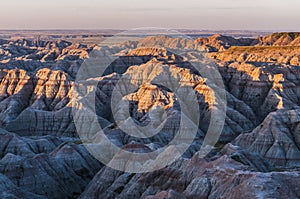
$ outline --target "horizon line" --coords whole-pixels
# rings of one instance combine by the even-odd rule
[[[0,28],[0,31],[103,31],[108,30],[119,31],[123,31],[135,29],[136,28]],[[184,28],[166,28],[164,29],[175,30],[179,30],[198,31],[233,31],[252,32],[300,32],[300,30],[282,30],[276,29],[272,30],[252,29],[212,29]],[[156,28],[160,28],[162,27],[158,27]],[[148,27],[143,27],[146,28]]]

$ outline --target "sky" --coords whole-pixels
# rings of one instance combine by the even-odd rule
[[[2,0],[1,4],[0,21],[0,29],[125,29],[145,27],[156,27],[186,29],[217,30],[265,30],[300,31],[300,0],[146,0],[41,0]]]

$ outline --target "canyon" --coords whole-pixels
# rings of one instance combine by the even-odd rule
[[[0,39],[0,198],[145,198],[149,199],[178,198],[292,198],[300,198],[300,61],[300,34],[287,32],[251,38],[239,38],[217,34],[203,38],[182,38],[163,35],[145,37],[135,41],[128,41],[117,46],[103,46],[95,44],[86,44],[65,40],[47,40],[24,38]],[[162,169],[146,173],[132,173],[115,170],[103,164],[88,151],[74,120],[74,108],[81,111],[82,105],[76,94],[77,77],[81,67],[90,60],[109,51],[116,57],[101,74],[94,73],[93,67],[87,83],[96,84],[94,102],[97,119],[105,135],[115,145],[121,148],[141,153],[157,150],[170,143],[180,128],[180,119],[193,112],[181,102],[192,103],[191,91],[196,96],[198,113],[188,121],[197,131],[191,144],[181,157],[171,164]],[[203,158],[200,153],[215,110],[219,110],[218,115],[224,115],[224,126],[217,142]],[[152,121],[163,125],[158,134],[142,139],[129,135],[117,125],[115,115],[123,116],[122,124],[134,133],[139,129],[131,128],[128,114],[139,126],[146,126]],[[117,101],[112,101],[115,89],[125,85],[130,92],[126,93]],[[218,109],[222,104],[216,102],[223,94],[226,99],[226,109]],[[84,114],[79,112],[77,120],[85,124]],[[214,92],[220,87],[218,77],[223,85],[223,92]],[[101,143],[101,136],[95,131],[95,139]],[[177,94],[181,92],[185,98],[180,100]],[[197,65],[199,58],[207,61]],[[92,107],[82,111],[92,112]],[[220,76],[213,76],[215,69]],[[130,110],[124,109],[126,103]]]

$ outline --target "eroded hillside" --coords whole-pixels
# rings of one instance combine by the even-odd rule
[[[30,40],[22,39],[0,41],[0,141],[0,180],[1,198],[13,197],[18,198],[185,198],[236,198],[240,197],[253,198],[299,198],[300,138],[299,130],[300,102],[300,37],[298,33],[277,33],[257,38],[237,38],[219,35],[195,39],[174,38],[166,36],[147,37],[137,41],[129,41],[119,46],[99,47],[95,45],[84,45],[61,40],[55,41]],[[166,145],[173,139],[180,127],[180,119],[186,115],[184,111],[193,112],[182,105],[176,93],[183,92],[187,104],[192,103],[191,92],[195,94],[199,111],[188,123],[198,129],[195,139],[183,156],[173,164],[161,170],[143,174],[133,174],[112,170],[96,160],[85,148],[78,136],[71,108],[81,109],[82,105],[75,100],[74,91],[77,72],[84,61],[93,56],[108,52],[118,52],[117,57],[102,74],[94,74],[86,83],[97,83],[95,94],[95,103],[97,118],[107,137],[116,145],[127,150],[143,152],[155,151]],[[227,107],[224,111],[225,119],[224,127],[218,143],[206,158],[199,158],[198,154],[208,129],[211,118],[218,107],[216,100],[219,96],[214,90],[218,85],[210,82],[216,76],[208,76],[213,70],[204,63],[200,71],[193,65],[194,61],[202,57],[204,53],[210,58],[209,65],[217,69],[224,84]],[[131,126],[127,111],[137,124],[145,127],[152,119],[155,124],[164,124],[158,134],[152,137],[140,139],[125,133],[117,126],[113,113],[123,117],[122,125],[127,126],[129,131],[139,131]],[[120,81],[131,91],[116,102],[111,101],[114,89],[120,87]],[[77,119],[82,117],[82,125],[88,121],[80,113]],[[95,137],[101,144],[101,138],[95,131]],[[183,53],[177,55],[178,49],[184,49]],[[179,82],[176,86],[167,82]],[[123,109],[128,102],[129,110]],[[157,84],[161,81],[167,85]],[[208,71],[204,75],[201,70]],[[89,108],[83,111],[93,111]]]

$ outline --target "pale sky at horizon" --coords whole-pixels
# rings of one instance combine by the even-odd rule
[[[106,28],[121,29],[147,27],[182,28],[200,29],[221,30],[273,30],[300,31],[300,0],[294,0],[208,0],[153,0],[149,1],[135,0],[63,0],[3,0],[1,7],[1,12],[0,29],[102,29]]]

